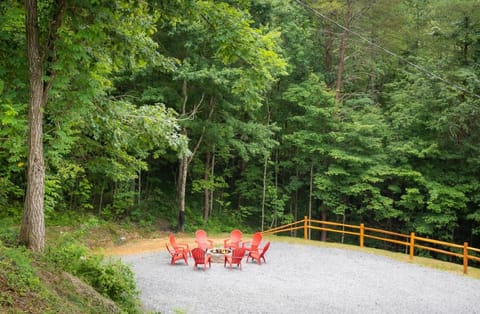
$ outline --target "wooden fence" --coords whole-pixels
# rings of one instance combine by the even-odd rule
[[[317,230],[351,235],[359,237],[359,246],[364,248],[364,242],[366,238],[398,244],[404,246],[409,253],[410,260],[414,258],[415,249],[425,250],[460,258],[463,260],[463,273],[467,274],[469,260],[480,262],[480,249],[469,246],[467,241],[462,244],[457,244],[416,236],[414,232],[408,235],[364,226],[364,224],[356,225],[352,225],[333,222],[310,219],[305,215],[304,219],[295,222],[270,229],[263,232],[265,234],[275,234],[285,232],[292,232],[296,230],[303,230],[304,239],[309,239],[310,230]],[[476,256],[471,254],[477,254]]]

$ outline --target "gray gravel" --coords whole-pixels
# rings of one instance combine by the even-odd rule
[[[260,265],[253,263],[243,263],[243,270],[224,268],[223,263],[212,263],[212,267],[205,272],[201,269],[193,271],[193,259],[189,259],[189,266],[180,261],[174,266],[169,265],[170,257],[166,251],[125,256],[121,257],[122,261],[130,265],[135,274],[142,302],[147,310],[162,313],[299,313],[448,313],[480,313],[480,280],[394,260],[385,257],[357,251],[273,242],[266,255],[267,263]]]

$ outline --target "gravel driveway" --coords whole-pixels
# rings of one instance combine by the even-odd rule
[[[266,254],[267,263],[260,266],[254,263],[243,264],[243,271],[236,268],[230,270],[224,268],[223,263],[212,263],[212,267],[205,272],[201,269],[193,271],[193,260],[189,259],[189,266],[180,261],[174,266],[169,265],[170,257],[166,251],[152,253],[121,256],[122,261],[130,265],[135,274],[141,300],[147,310],[166,314],[173,313],[299,313],[450,313],[480,313],[480,280],[393,260],[386,257],[351,250],[272,242],[270,249]]]

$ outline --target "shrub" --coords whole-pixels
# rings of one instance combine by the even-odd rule
[[[80,278],[100,293],[114,301],[124,310],[130,313],[137,313],[138,300],[137,302],[138,292],[136,287],[133,273],[130,268],[119,261],[107,260],[102,256],[96,255],[90,255],[87,248],[70,239],[64,238],[60,242],[53,246],[48,246],[45,257],[59,269],[66,271]]]
[[[135,312],[137,304],[137,292],[133,273],[130,268],[119,261],[106,260],[97,256],[89,258],[85,259],[80,268],[79,273],[83,279],[103,295],[107,296],[129,312]]]

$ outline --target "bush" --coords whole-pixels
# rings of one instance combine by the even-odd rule
[[[77,243],[70,239],[64,238],[61,242],[53,246],[49,246],[46,251],[45,257],[59,269],[66,271],[80,278],[100,293],[114,301],[124,310],[130,313],[136,313],[138,304],[138,292],[135,285],[134,275],[130,268],[119,261],[107,260],[102,256],[96,255],[89,255],[86,247]]]
[[[83,279],[103,295],[107,296],[118,304],[121,308],[134,313],[137,305],[136,298],[138,294],[136,287],[133,273],[130,268],[119,261],[107,261],[97,256],[85,259],[78,272],[82,279]]]

